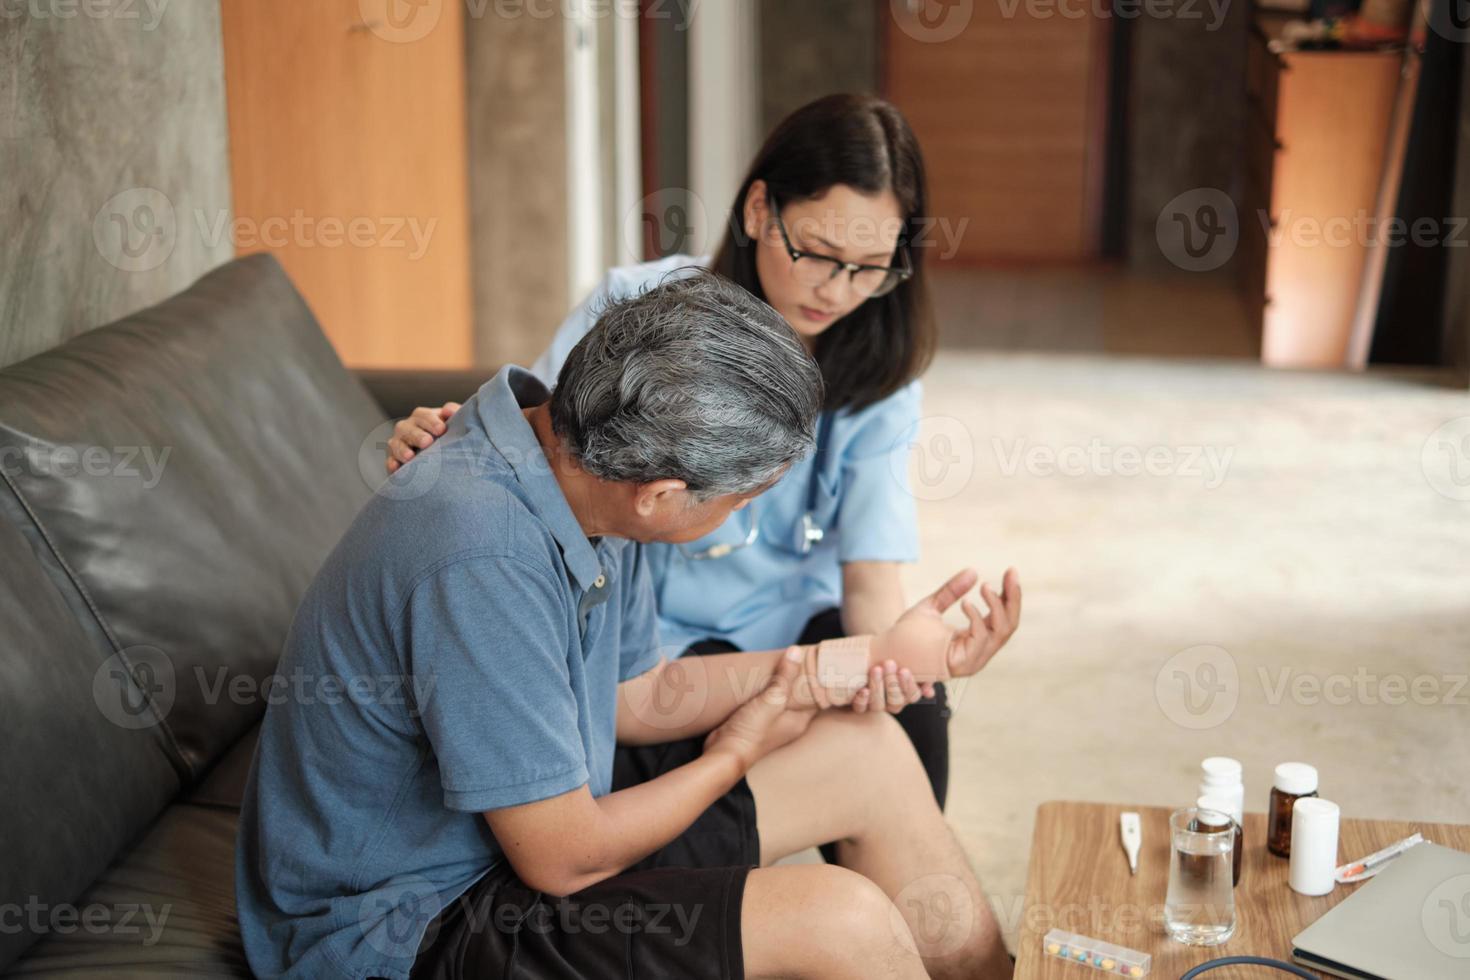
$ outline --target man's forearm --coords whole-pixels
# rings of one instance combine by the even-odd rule
[[[776,650],[683,657],[665,664],[641,678],[625,683],[621,688],[616,737],[621,745],[657,744],[704,734],[721,724],[737,708],[763,689],[786,651]],[[794,708],[821,708],[847,704],[856,690],[865,684],[871,637],[849,637],[840,641],[846,655],[819,654],[819,645],[802,645],[803,663],[801,673],[791,690],[789,704]]]
[[[764,651],[682,657],[621,686],[617,725],[617,742],[626,745],[658,744],[707,733],[722,723],[735,709],[763,689],[785,651]],[[948,679],[941,636],[929,636],[914,644],[891,631],[875,636],[854,636],[802,647],[804,661],[801,675],[791,690],[790,703],[795,708],[845,707],[866,684],[868,667],[889,659],[910,670],[921,683]]]
[[[777,650],[682,657],[668,662],[643,677],[621,685],[618,724],[618,743],[633,745],[659,744],[708,733],[724,721],[734,710],[765,687],[785,651]],[[795,707],[811,703],[810,697],[804,701],[794,689],[792,703]]]

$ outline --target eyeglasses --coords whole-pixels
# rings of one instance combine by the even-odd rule
[[[873,265],[846,262],[833,257],[800,250],[794,247],[776,203],[772,200],[772,210],[786,251],[792,261],[792,274],[796,281],[805,286],[818,287],[837,278],[843,271],[848,273],[851,288],[855,294],[866,299],[885,295],[912,276],[912,270],[904,253],[900,250],[898,254],[903,263],[901,267]]]

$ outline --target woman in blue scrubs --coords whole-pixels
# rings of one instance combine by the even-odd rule
[[[772,305],[800,335],[822,369],[826,397],[816,451],[709,537],[684,546],[650,545],[650,562],[658,598],[662,642],[676,654],[768,649],[885,629],[906,609],[898,565],[918,558],[915,501],[908,484],[908,456],[921,414],[919,377],[932,357],[936,337],[924,278],[927,206],[924,167],[918,142],[897,108],[877,98],[836,94],[808,104],[785,119],[768,137],[737,194],[724,240],[712,259],[680,255],[610,271],[594,293],[568,317],[533,370],[548,386],[607,300],[637,292],[690,265],[708,265]],[[932,695],[900,710],[897,718],[914,743],[942,808],[947,793],[949,709],[942,683]],[[457,404],[420,409],[399,424],[389,447],[390,472],[433,442]],[[985,585],[981,595],[992,610],[1020,599],[1016,575],[1008,570],[1000,597]]]

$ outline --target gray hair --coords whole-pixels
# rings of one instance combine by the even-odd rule
[[[595,325],[571,351],[560,372],[550,403],[553,426],[586,471],[608,481],[644,483],[670,478],[683,480],[699,501],[730,493],[748,494],[766,486],[811,449],[822,396],[821,373],[789,324],[773,309],[737,285],[703,269],[681,269],[636,296],[611,302],[598,313]]]

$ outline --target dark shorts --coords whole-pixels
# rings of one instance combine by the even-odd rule
[[[441,913],[428,929],[412,971],[413,978],[487,978],[600,980],[621,977],[655,980],[702,977],[736,980],[744,976],[740,912],[747,873],[760,862],[754,798],[744,780],[710,807],[678,838],[629,870],[565,898],[545,895],[526,886],[505,863],[490,872]],[[636,785],[695,759],[702,753],[703,737],[643,748],[616,750],[613,790]]]

